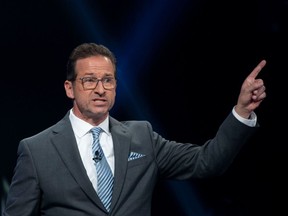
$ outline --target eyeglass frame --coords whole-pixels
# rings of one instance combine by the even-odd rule
[[[86,90],[92,90],[96,88],[99,82],[100,80],[102,84],[102,85],[105,90],[111,90],[115,88],[116,86],[116,78],[108,76],[100,78],[95,77],[91,76],[85,76],[87,77],[83,77],[77,78],[81,81],[83,89]],[[89,88],[85,88],[85,83],[86,83],[90,80],[85,81],[84,79],[91,79],[90,81],[94,83],[94,87]],[[107,81],[107,79],[112,81],[113,83],[113,87],[109,88],[105,87],[105,82],[106,84],[108,83],[103,81],[106,79]]]

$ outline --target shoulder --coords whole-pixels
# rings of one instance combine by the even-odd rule
[[[22,141],[38,141],[44,139],[46,140],[52,136],[59,133],[63,133],[61,132],[63,131],[71,130],[72,133],[72,128],[71,124],[69,120],[69,116],[67,113],[64,117],[53,125],[29,137],[24,138]]]
[[[110,117],[110,125],[113,126],[117,126],[127,128],[146,128],[144,127],[152,129],[152,126],[150,122],[146,120],[133,120],[119,121],[112,117]]]
[[[147,126],[151,127],[152,126],[150,122],[146,120],[130,120],[120,121],[110,116],[109,119],[110,117],[110,124],[114,126],[117,125],[121,125],[125,127],[126,126]]]

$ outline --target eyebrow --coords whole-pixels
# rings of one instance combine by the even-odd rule
[[[104,73],[103,77],[114,77],[114,74],[112,73]],[[89,73],[90,72],[84,74],[82,75],[85,76],[94,76],[95,78],[95,73],[91,73],[93,72]]]

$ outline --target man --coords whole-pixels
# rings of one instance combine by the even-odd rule
[[[115,101],[117,83],[116,66],[116,59],[112,52],[104,46],[92,43],[84,43],[75,48],[69,58],[67,69],[67,79],[64,83],[66,94],[73,102],[73,106],[59,122],[47,129],[31,137],[21,140],[19,144],[17,163],[10,187],[3,216],[30,216],[34,215],[57,216],[147,216],[151,215],[151,202],[154,188],[158,178],[175,179],[203,178],[222,174],[229,166],[241,148],[259,126],[254,111],[260,104],[266,96],[263,80],[255,78],[267,62],[263,59],[243,82],[237,103],[219,128],[214,138],[201,145],[179,143],[167,140],[153,130],[149,122],[145,121],[130,121],[120,122],[109,115]],[[109,165],[107,170],[112,171],[112,199],[107,208],[100,199],[100,178],[97,165],[102,161],[107,161]],[[91,129],[100,127],[100,146],[97,151],[92,151],[97,135],[93,138]],[[103,151],[102,155],[98,154]]]

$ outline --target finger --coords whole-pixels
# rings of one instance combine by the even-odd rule
[[[253,95],[260,95],[265,92],[266,88],[264,85],[260,87],[255,90],[253,90]]]
[[[266,96],[266,92],[262,92],[261,94],[256,95],[252,95],[252,99],[254,102],[258,102],[264,100],[265,99],[267,95]]]
[[[249,77],[254,78],[256,78],[259,73],[263,68],[266,64],[266,60],[262,60],[254,69],[249,75]]]

